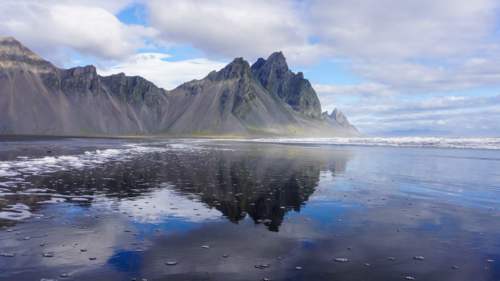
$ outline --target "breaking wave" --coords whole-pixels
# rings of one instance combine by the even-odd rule
[[[126,161],[148,153],[159,153],[171,150],[183,150],[188,151],[200,148],[193,144],[157,143],[153,145],[133,144],[127,144],[117,148],[87,151],[81,154],[73,155],[49,156],[33,158],[22,156],[10,161],[0,161],[0,178],[5,179],[0,181],[0,186],[9,187],[24,182],[24,178],[28,176],[38,175],[70,170],[96,167],[98,165],[106,163],[110,161]]]
[[[270,143],[299,144],[341,145],[364,146],[380,146],[403,147],[455,148],[458,149],[481,149],[500,150],[500,138],[450,138],[428,137],[378,137],[362,138],[358,137],[354,138],[344,138],[341,137],[337,138],[266,138],[242,140],[243,141]]]

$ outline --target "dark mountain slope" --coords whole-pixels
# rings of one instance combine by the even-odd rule
[[[205,133],[208,127],[211,132],[221,133],[271,131],[282,132],[281,126],[296,123],[296,119],[292,112],[283,105],[281,101],[268,94],[262,86],[252,77],[249,64],[241,58],[237,58],[219,72],[212,72],[204,79],[186,83],[175,89],[169,95],[175,104],[182,105],[183,114],[178,112],[179,118],[175,118],[175,122],[169,127],[169,131],[182,133],[193,132]]]
[[[69,69],[59,69],[30,51],[13,38],[7,38],[0,41],[0,96],[0,112],[2,119],[0,123],[0,133],[19,134],[106,135],[135,134],[145,134],[157,131],[158,125],[158,118],[164,115],[163,109],[166,102],[166,92],[148,81],[140,77],[127,77],[121,74],[104,77],[99,76],[93,66],[78,67]]]
[[[259,60],[251,69],[247,62],[238,58],[218,72],[213,71],[204,79],[188,82],[171,91],[159,88],[142,77],[119,74],[103,77],[97,74],[95,67],[89,66],[66,69],[60,69],[36,55],[13,38],[0,38],[0,134],[88,135],[149,135],[153,134],[186,135],[199,134],[206,135],[223,134],[242,135],[263,134],[323,136],[358,134],[352,126],[342,126],[336,119],[320,115],[321,108],[315,92],[301,74],[293,74],[288,68],[281,53],[274,53],[267,61]]]
[[[314,90],[308,80],[304,79],[302,72],[296,74],[289,70],[285,58],[281,52],[275,52],[269,56],[267,60],[260,58],[252,65],[252,71],[257,80],[272,94],[278,97],[292,107],[296,111],[310,117],[317,118],[321,117],[321,107],[320,102]]]

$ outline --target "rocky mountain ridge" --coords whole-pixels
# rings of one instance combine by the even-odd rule
[[[289,70],[282,52],[273,53],[267,60],[261,58],[251,66],[242,58],[237,58],[221,70],[211,72],[203,79],[187,82],[170,91],[158,87],[151,82],[139,76],[127,76],[123,73],[107,76],[98,75],[95,66],[89,66],[61,69],[38,56],[12,37],[0,38],[0,134],[88,135],[242,135],[331,136],[350,136],[358,134],[357,130],[343,117],[337,113],[330,115],[321,114],[321,105],[313,88],[301,73],[296,74]]]

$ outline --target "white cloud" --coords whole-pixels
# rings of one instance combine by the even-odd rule
[[[83,55],[93,56],[105,59],[118,59],[134,53],[136,49],[144,45],[142,37],[154,35],[154,30],[141,26],[123,24],[113,13],[124,7],[130,1],[120,1],[106,4],[100,6],[96,5],[97,1],[55,1],[5,0],[0,4],[2,12],[0,16],[0,34],[13,36],[49,59],[57,60],[66,53],[68,49]]]
[[[398,133],[409,134],[413,133],[430,135],[437,134],[461,136],[470,136],[477,135],[498,136],[500,131],[500,123],[492,120],[500,120],[500,94],[479,97],[458,95],[432,96],[427,96],[423,98],[417,98],[409,96],[371,96],[363,97],[350,101],[343,100],[341,109],[346,113],[350,120],[364,133],[378,135],[389,135]]]
[[[328,44],[332,44],[340,54],[371,59],[378,58],[411,58],[423,56],[448,56],[476,50],[478,46],[485,43],[484,38],[488,35],[495,20],[495,8],[497,4],[495,0],[479,0],[475,1],[461,0],[419,0],[405,1],[393,0],[361,1],[336,0],[332,1],[313,1],[310,10],[310,19],[314,26],[314,32]]]
[[[146,3],[150,10],[152,26],[157,29],[162,39],[169,43],[186,43],[204,51],[210,56],[221,56],[228,58],[243,56],[251,60],[259,56],[266,56],[274,50],[283,50],[292,64],[306,64],[333,57],[349,59],[353,72],[372,83],[385,85],[404,94],[427,91],[464,89],[484,85],[500,85],[500,76],[486,70],[500,71],[499,67],[489,61],[497,61],[500,56],[500,46],[494,39],[497,21],[496,16],[500,3],[494,0],[479,0],[475,1],[461,0],[426,0],[404,1],[395,0],[363,1],[336,0],[328,1],[230,1],[226,0],[206,1],[196,1],[151,0]]]
[[[350,62],[350,70],[363,78],[363,82],[356,85],[315,85],[324,108],[339,107],[345,111],[350,120],[366,133],[378,134],[396,132],[446,133],[456,135],[470,134],[499,135],[500,128],[494,120],[499,120],[500,100],[498,96],[480,97],[476,88],[487,87],[491,93],[500,86],[500,50],[496,33],[497,27],[499,2],[491,0],[468,1],[464,0],[440,0],[402,1],[392,0],[370,1],[354,1],[335,0],[331,1],[313,1],[308,12],[310,16],[309,24],[313,26],[310,30],[319,39],[320,43],[329,46],[330,53],[323,55],[347,58]]]
[[[370,96],[377,95],[384,96],[388,96],[396,93],[392,90],[391,90],[389,86],[383,84],[368,82],[369,83],[364,83],[349,85],[320,84],[315,84],[314,88],[321,96],[332,95],[342,95],[355,96],[359,95]]]
[[[146,198],[133,198],[133,200],[121,200],[118,204],[118,209],[122,212],[126,212],[129,216],[133,216],[133,220],[143,223],[159,223],[170,217],[180,218],[186,221],[193,222],[200,222],[221,219],[222,215],[220,211],[208,207],[197,198],[188,198],[178,193],[170,186],[163,185],[161,189],[154,190],[150,196]]]
[[[138,3],[143,0],[111,0],[107,1],[99,0],[15,0],[14,2],[23,5],[29,4],[34,2],[48,6],[53,5],[71,5],[93,7],[98,7],[106,10],[114,14],[120,11],[124,8],[134,3]],[[10,0],[4,0],[8,2],[12,0]]]
[[[166,89],[171,89],[185,82],[195,79],[199,79],[205,77],[210,71],[217,70],[223,67],[225,63],[209,60],[204,58],[183,60],[179,61],[168,61],[170,55],[161,53],[139,53],[131,56],[123,62],[108,68],[98,69],[98,72],[103,75],[108,75],[122,72],[128,75],[139,75],[153,82],[157,85]]]
[[[492,0],[440,0],[401,1],[397,0],[365,1],[334,0],[330,1],[241,1],[217,0],[213,1],[133,0],[102,1],[92,0],[41,0],[5,0],[1,2],[0,33],[14,36],[50,59],[61,61],[65,60],[69,49],[81,54],[108,59],[123,59],[145,45],[144,37],[154,44],[189,44],[211,56],[229,58],[243,56],[250,60],[267,55],[276,50],[283,50],[292,64],[302,64],[333,57],[349,58],[353,71],[366,79],[368,83],[383,84],[404,94],[420,91],[461,89],[484,85],[500,85],[499,65],[500,49],[494,37],[499,2]],[[138,3],[147,7],[151,27],[123,24],[115,15],[129,5]]]
[[[274,51],[283,50],[291,60],[308,60],[321,52],[317,47],[308,43],[308,33],[299,12],[299,8],[291,1],[280,0],[276,1],[234,1],[224,0],[206,1],[188,0],[184,1],[166,0],[152,0],[147,2],[150,10],[152,26],[158,30],[165,41],[191,44],[195,47],[205,51],[210,55],[222,56],[229,58],[243,56],[248,59],[253,60],[260,56],[266,56]]]
[[[388,85],[402,94],[424,94],[428,92],[461,90],[484,86],[500,86],[500,69],[499,58],[481,58],[473,57],[449,64],[445,63],[431,66],[413,63],[399,62],[388,63],[384,64],[367,62],[363,64],[358,64],[353,67],[359,73],[369,80]]]
[[[493,0],[480,0],[476,1],[460,0],[433,0],[401,1],[397,0],[359,1],[333,0],[335,1],[313,1],[309,9],[311,32],[324,44],[329,46],[333,56],[347,57],[352,61],[352,71],[372,82],[387,85],[403,94],[425,93],[431,91],[447,91],[487,85],[500,85],[500,68],[497,63],[500,57],[499,45],[495,35],[497,27],[497,14],[500,2]]]
[[[456,132],[459,128],[471,129],[488,126],[486,113],[499,108],[500,100],[474,97],[474,89],[488,87],[491,92],[500,86],[500,45],[498,39],[498,18],[500,2],[493,0],[412,0],[408,1],[392,0],[271,1],[257,0],[230,1],[226,0],[203,1],[195,0],[122,0],[110,1],[88,0],[2,0],[0,4],[0,34],[14,36],[43,56],[62,65],[81,56],[96,57],[102,74],[124,72],[129,75],[141,75],[168,90],[188,80],[203,77],[212,70],[221,68],[224,64],[216,60],[242,56],[251,61],[260,56],[265,57],[273,51],[282,50],[292,66],[299,64],[313,64],[320,60],[340,59],[348,62],[348,69],[364,81],[357,85],[314,85],[326,110],[338,107],[345,111],[351,121],[366,131],[398,130],[405,127],[438,128]],[[210,59],[202,58],[173,62],[167,54],[153,53],[137,54],[138,49],[148,44],[167,46],[186,44],[203,51]],[[145,5],[150,26],[130,25],[120,22],[116,15],[132,3]],[[465,112],[472,113],[466,118],[459,115]],[[469,88],[471,93],[463,94]]]

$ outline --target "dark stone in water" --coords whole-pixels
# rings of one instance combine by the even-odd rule
[[[177,265],[179,263],[176,261],[168,261],[164,263],[167,264],[165,265],[172,266]]]

